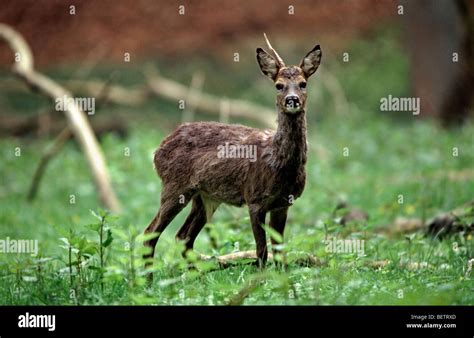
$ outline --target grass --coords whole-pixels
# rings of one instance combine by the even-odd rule
[[[39,254],[35,257],[24,254],[0,254],[0,304],[267,304],[474,304],[473,282],[467,271],[474,247],[471,235],[459,233],[440,241],[417,232],[409,236],[388,234],[397,217],[429,218],[463,204],[474,196],[473,175],[474,154],[473,147],[474,124],[455,130],[444,130],[431,121],[420,121],[405,113],[382,113],[378,111],[380,97],[388,95],[408,95],[407,62],[391,32],[382,38],[354,42],[350,49],[351,61],[348,65],[338,61],[336,55],[327,54],[327,68],[339,79],[351,106],[349,115],[337,112],[325,87],[313,79],[308,112],[310,149],[305,192],[289,211],[284,248],[290,260],[288,270],[282,271],[271,264],[264,271],[242,264],[220,270],[211,262],[195,262],[196,269],[188,269],[188,262],[181,258],[182,244],[174,242],[174,234],[189,210],[189,205],[171,224],[158,243],[153,284],[148,288],[145,283],[142,255],[143,230],[159,207],[160,183],[152,167],[151,154],[180,116],[174,104],[153,100],[141,110],[148,122],[133,121],[130,135],[125,140],[109,134],[102,141],[113,182],[124,209],[122,215],[112,215],[100,210],[85,160],[75,144],[69,143],[50,164],[36,200],[30,205],[25,199],[33,171],[48,140],[0,139],[1,166],[0,205],[0,238],[35,239],[39,242]],[[256,78],[257,68],[253,61],[242,61],[240,70],[197,58],[185,67],[166,65],[165,59],[158,62],[168,75],[184,81],[191,76],[194,63],[208,70],[218,67],[212,79],[206,82],[206,90],[225,95],[247,98],[269,106],[274,104],[271,84]],[[255,248],[246,209],[222,206],[207,229],[197,238],[196,251],[214,255]],[[336,204],[342,199],[370,214],[367,222],[338,226],[333,213]],[[365,255],[326,252],[324,238],[364,239]],[[20,113],[30,113],[48,102],[30,95],[8,97],[4,95],[0,99],[2,105]],[[290,259],[302,253],[310,253],[327,263],[320,267],[301,266]],[[122,84],[139,82],[139,67],[120,68]],[[67,67],[49,70],[55,77],[69,77]],[[108,107],[109,111],[124,113],[124,107]],[[385,260],[390,262],[376,269],[371,264]],[[211,248],[210,235],[217,242],[217,248]],[[366,55],[366,50],[376,50],[375,55]],[[125,147],[130,149],[130,156],[124,156]],[[453,157],[453,148],[457,148],[459,155]],[[102,71],[105,78],[108,71],[106,66]],[[19,147],[22,156],[14,156]]]

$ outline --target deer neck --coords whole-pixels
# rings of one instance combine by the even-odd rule
[[[297,115],[289,115],[279,111],[278,116],[278,125],[276,133],[273,140],[273,163],[280,169],[286,168],[295,169],[305,164],[307,156],[306,129],[306,123],[305,112],[298,113]]]

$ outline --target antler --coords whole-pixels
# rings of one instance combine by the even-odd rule
[[[280,64],[280,66],[285,66],[285,64],[283,60],[272,46],[267,37],[265,33],[263,33],[268,47],[273,53],[277,60]]]

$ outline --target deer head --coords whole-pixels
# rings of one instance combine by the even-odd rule
[[[298,66],[286,66],[283,60],[273,48],[270,43],[265,33],[264,35],[267,45],[273,55],[260,48],[256,49],[258,63],[263,74],[270,78],[275,84],[277,92],[276,102],[279,111],[289,115],[304,112],[307,97],[306,84],[308,78],[318,69],[321,59],[322,53],[319,45],[316,45],[312,50],[307,53]]]

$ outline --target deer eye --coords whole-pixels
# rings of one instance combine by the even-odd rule
[[[300,81],[299,86],[301,89],[305,89],[306,87],[306,82],[301,82]]]
[[[282,83],[277,83],[276,86],[275,86],[278,91],[279,91],[283,90],[284,86]]]

